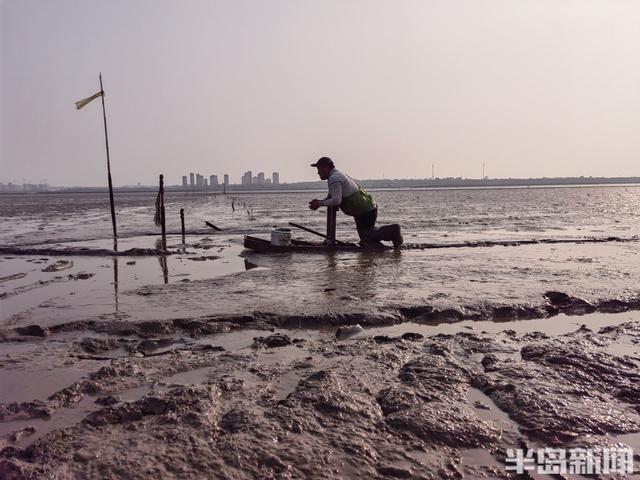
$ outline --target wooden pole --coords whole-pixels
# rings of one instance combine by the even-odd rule
[[[182,207],[180,210],[181,228],[183,240],[184,242],[185,232],[185,227],[184,210]]]
[[[335,234],[336,236],[336,215],[337,207],[327,207],[327,233],[326,235],[329,240],[331,245],[336,244]]]
[[[101,72],[100,71],[99,76],[101,95],[103,113],[104,127],[106,151],[107,160],[108,180],[111,213],[113,230],[114,242],[114,249],[118,249],[115,246],[115,242],[117,242],[117,232],[115,212],[112,178],[110,166],[110,162],[108,138],[107,124],[104,94]]]
[[[167,250],[166,249],[166,221],[165,217],[164,196],[164,185],[163,176],[164,175],[160,174],[159,181],[160,208],[161,226],[162,231],[162,235],[163,249]]]

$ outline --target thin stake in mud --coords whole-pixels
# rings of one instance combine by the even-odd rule
[[[181,227],[183,252],[186,252],[186,246],[185,229],[184,208],[181,208],[180,211]]]
[[[164,203],[164,183],[163,176],[164,175],[160,174],[159,179],[159,190],[156,198],[155,205],[154,221],[155,225],[161,227],[161,240],[160,238],[161,245],[157,243],[156,248],[161,249],[166,251],[166,221]]]
[[[159,187],[160,209],[160,216],[162,235],[162,246],[165,251],[166,249],[166,223],[164,201],[164,187],[163,174],[160,174],[159,181]]]

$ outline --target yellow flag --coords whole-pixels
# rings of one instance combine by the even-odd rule
[[[93,100],[102,96],[104,92],[100,91],[91,96],[76,102],[75,103],[76,109],[80,110],[82,108],[88,104]]]

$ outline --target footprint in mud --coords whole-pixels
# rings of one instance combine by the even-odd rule
[[[42,272],[57,272],[68,269],[73,267],[73,262],[69,260],[59,260],[55,262],[42,269]]]
[[[5,282],[19,279],[23,278],[27,276],[27,273],[23,272],[19,273],[3,277],[0,277],[0,284]]]
[[[194,261],[198,261],[215,260],[221,258],[221,257],[211,255],[213,256],[208,256],[192,257],[188,257],[188,259]]]
[[[68,277],[69,280],[86,280],[96,275],[93,273],[89,273],[83,272],[75,275],[69,274]]]

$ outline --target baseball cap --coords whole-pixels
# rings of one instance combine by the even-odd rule
[[[320,157],[322,158],[318,159],[316,163],[311,164],[312,167],[316,167],[327,166],[334,167],[334,164],[332,160],[328,157]]]

